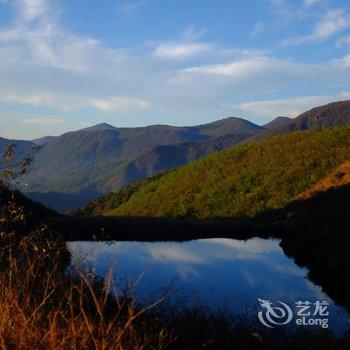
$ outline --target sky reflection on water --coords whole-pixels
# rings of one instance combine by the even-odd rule
[[[258,298],[274,301],[282,301],[293,306],[296,301],[300,300],[305,301],[328,300],[331,304],[329,309],[331,327],[341,331],[350,325],[348,313],[335,304],[316,286],[306,279],[307,269],[298,267],[290,258],[285,256],[277,240],[267,240],[255,238],[245,241],[215,238],[191,241],[181,243],[171,242],[73,242],[67,243],[72,254],[72,264],[81,268],[88,269],[100,276],[106,275],[111,267],[115,278],[119,281],[118,286],[124,286],[128,283],[134,284],[133,289],[140,298],[150,296],[167,287],[171,287],[181,293],[193,296],[196,301],[209,306],[213,309],[224,305],[234,313],[242,313],[248,308],[259,309]]]

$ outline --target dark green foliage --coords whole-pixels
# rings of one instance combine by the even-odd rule
[[[158,174],[148,179],[142,180],[135,183],[123,189],[116,193],[112,192],[102,197],[96,199],[92,201],[84,207],[78,210],[71,211],[69,214],[75,216],[97,216],[102,215],[111,208],[114,208],[129,200],[132,194],[136,192],[143,186],[159,178],[162,174]]]
[[[315,184],[318,180],[350,157],[350,127],[341,127],[331,129],[297,132],[283,136],[275,137],[259,143],[253,143],[240,146],[227,151],[209,156],[166,174],[142,187],[132,195],[130,199],[113,210],[108,211],[107,215],[195,217],[195,218],[218,217],[251,217],[264,210],[282,207],[295,198],[301,193]]]

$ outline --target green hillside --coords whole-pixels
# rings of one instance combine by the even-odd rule
[[[162,175],[161,173],[147,179],[140,180],[124,188],[117,192],[112,192],[91,201],[85,206],[79,209],[70,211],[69,214],[75,216],[99,216],[110,210],[111,208],[115,208],[127,201],[128,201],[131,196],[138,191],[144,186],[151,182],[160,178]],[[167,171],[170,172],[171,170]]]
[[[274,137],[264,141],[243,145],[224,152],[211,155],[189,164],[175,171],[167,173],[141,187],[116,208],[106,211],[105,215],[156,216],[191,217],[199,218],[218,217],[254,216],[258,212],[271,208],[278,208],[283,206],[316,183],[319,179],[346,160],[350,158],[350,126],[322,130],[300,131],[287,135]]]
[[[214,147],[225,147],[228,141],[226,137],[230,136],[230,142],[235,144],[265,129],[243,119],[230,117],[207,124],[197,126],[183,127],[163,125],[129,128],[119,128],[106,124],[100,124],[81,130],[66,133],[57,137],[48,137],[34,140],[41,147],[32,164],[30,173],[23,181],[22,190],[26,192],[29,197],[62,212],[80,207],[100,195],[117,190],[136,181],[174,167],[188,163],[191,155],[185,150],[176,157],[171,153],[162,152],[160,156],[151,149],[163,145],[191,144],[199,142],[202,153],[208,154]],[[208,144],[204,141],[214,141]]]

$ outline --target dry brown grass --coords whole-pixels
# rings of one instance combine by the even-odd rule
[[[0,255],[1,264],[0,279],[0,349],[164,349],[171,341],[171,335],[159,326],[144,317],[146,312],[161,302],[160,300],[141,309],[136,308],[134,299],[110,296],[110,277],[98,283],[90,276],[84,273],[80,272],[76,278],[69,278],[63,271],[62,259],[63,247],[56,242],[47,241],[39,247],[30,238],[24,238],[15,246],[4,248]],[[61,250],[60,254],[56,253]]]
[[[312,188],[302,193],[298,198],[303,200],[308,199],[320,192],[324,192],[335,187],[338,187],[350,184],[350,161],[346,161],[341,165],[314,185]]]

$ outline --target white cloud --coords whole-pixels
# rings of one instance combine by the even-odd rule
[[[296,19],[303,19],[308,16],[305,10],[305,6],[300,6],[300,5],[299,1],[279,0],[267,0],[267,1],[280,19],[284,22],[286,21],[289,22],[293,21]]]
[[[26,124],[41,125],[55,125],[64,123],[64,119],[60,118],[52,117],[48,117],[40,118],[35,117],[31,118],[26,118],[21,121]]]
[[[314,5],[323,1],[324,0],[304,0],[304,2],[305,6],[309,7]]]
[[[119,12],[123,13],[128,14],[135,11],[137,9],[144,5],[144,1],[138,1],[134,2],[129,2],[125,3],[121,6],[118,9]]]
[[[288,95],[285,90],[318,89],[320,84],[344,89],[350,78],[350,71],[338,62],[331,62],[323,64],[306,64],[273,56],[271,52],[258,51],[253,49],[229,48],[221,48],[206,42],[198,41],[204,31],[189,26],[176,42],[164,42],[155,47],[143,46],[143,51],[125,50],[107,47],[104,43],[94,38],[74,34],[61,25],[59,15],[60,11],[52,1],[44,1],[44,7],[32,7],[27,18],[35,17],[35,20],[26,20],[19,10],[11,25],[0,29],[0,101],[9,103],[48,107],[68,113],[61,118],[67,118],[69,112],[72,119],[86,108],[92,109],[97,116],[99,112],[140,116],[135,123],[141,124],[146,116],[154,122],[165,122],[164,117],[176,124],[187,124],[190,117],[193,124],[212,120],[233,110],[227,106],[242,101],[250,101],[254,95],[257,100],[277,91],[279,97]],[[60,115],[59,111],[51,111],[51,115]],[[190,65],[186,59],[194,59]]]
[[[199,39],[206,33],[206,29],[202,28],[198,28],[194,26],[188,26],[184,31],[182,35],[182,36],[185,41],[189,41],[189,42],[198,40]]]
[[[345,100],[350,99],[350,91],[344,91],[340,93],[339,96],[341,99]]]
[[[92,106],[104,112],[120,112],[125,113],[133,111],[138,110],[146,109],[152,107],[148,101],[142,100],[130,97],[113,97],[109,99],[98,99],[90,101]]]
[[[47,0],[14,0],[19,10],[20,15],[24,20],[29,21],[36,19],[49,11],[49,4]]]
[[[341,38],[336,42],[336,46],[339,47],[350,46],[350,35],[348,36],[346,36]]]
[[[59,23],[58,18],[60,11],[55,2],[47,0],[15,0],[15,7],[17,10],[17,15],[13,22],[13,26],[8,28],[0,28],[0,58],[2,63],[8,62],[13,63],[17,61],[18,64],[28,63],[37,66],[47,66],[66,69],[76,71],[83,71],[96,66],[96,64],[102,65],[106,63],[106,58],[110,63],[119,59],[123,56],[122,50],[116,50],[105,48],[100,41],[89,37],[83,37],[72,34],[62,29]]]
[[[330,102],[339,100],[350,97],[348,92],[344,92],[340,94],[335,96],[310,96],[293,98],[287,99],[283,99],[264,101],[257,101],[244,103],[237,106],[233,106],[234,108],[238,108],[245,112],[264,117],[273,118],[280,116],[296,117],[305,111],[317,106],[329,103]]]
[[[175,245],[170,247],[158,246],[149,246],[148,250],[153,259],[158,260],[169,262],[178,262],[185,263],[194,263],[201,264],[205,262],[205,257],[199,255],[189,249]]]
[[[274,59],[267,57],[263,56],[250,58],[222,64],[208,65],[188,68],[183,71],[189,73],[212,74],[217,75],[221,75],[233,77],[241,77],[259,72],[263,70],[269,69],[269,67],[272,67],[272,63],[274,63]]]
[[[345,68],[350,68],[350,54],[340,59],[334,60],[334,63],[339,66]]]
[[[278,252],[281,249],[274,241],[254,238],[249,240],[243,241],[221,238],[213,238],[202,240],[209,244],[219,245],[229,249],[233,259],[261,259],[264,255],[268,255],[274,252]]]
[[[231,81],[237,81],[248,82],[255,84],[254,87],[258,85],[261,78],[266,79],[267,87],[269,82],[274,84],[277,82],[285,83],[294,81],[301,78],[309,78],[316,79],[323,72],[328,76],[329,72],[332,68],[325,65],[320,65],[304,64],[285,59],[280,59],[273,57],[260,55],[254,56],[252,56],[221,64],[207,65],[193,67],[183,70],[184,73],[198,75],[204,75],[230,78]]]
[[[265,24],[262,22],[257,22],[254,26],[252,31],[251,34],[252,37],[255,37],[261,33],[265,30]]]
[[[344,11],[339,9],[338,9],[328,11],[325,17],[321,22],[317,23],[312,34],[310,35],[309,40],[321,40],[328,39],[336,33],[345,29],[350,26],[350,18]]]
[[[284,44],[295,44],[295,45],[309,42],[318,41],[322,41],[326,40],[330,38],[334,35],[342,31],[350,26],[350,17],[347,13],[340,9],[332,9],[332,10],[327,11],[323,19],[316,23],[312,32],[312,33],[306,36],[298,37],[284,40]]]
[[[158,58],[165,59],[172,59],[179,60],[189,58],[210,50],[213,47],[209,44],[205,43],[176,43],[172,44],[162,44],[157,47],[154,52],[154,56]]]
[[[1,93],[0,96],[0,101],[5,102],[11,102],[25,104],[33,106],[50,105],[53,103],[53,96],[52,96],[48,94],[33,94],[27,93],[23,94],[13,93],[9,94],[5,93]]]
[[[151,105],[148,101],[134,97],[117,96],[113,96],[109,98],[104,97],[99,99],[91,97],[79,96],[72,97],[56,94],[32,94],[28,93],[20,94],[12,94],[0,93],[0,102],[10,102],[33,106],[46,106],[58,108],[66,112],[72,111],[72,110],[85,107],[93,107],[105,113],[118,112],[128,115],[151,107]],[[29,119],[33,121],[33,118]]]
[[[286,5],[286,0],[269,0],[270,4],[277,9],[280,9],[285,7]]]
[[[5,42],[7,41],[16,40],[18,38],[19,34],[18,30],[14,29],[9,29],[11,30],[1,30],[0,33],[0,43],[1,41]]]

